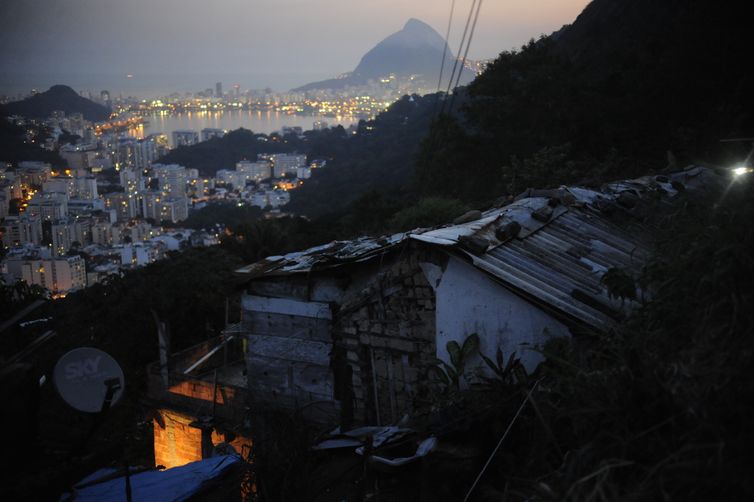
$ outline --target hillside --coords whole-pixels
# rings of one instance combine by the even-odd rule
[[[218,169],[227,169],[234,170],[237,162],[241,160],[256,160],[258,153],[286,153],[294,151],[299,142],[293,137],[283,139],[277,135],[256,134],[249,130],[241,128],[230,132],[221,138],[216,138],[189,146],[182,146],[169,152],[158,160],[159,163],[170,164],[174,163],[182,165],[188,168],[197,168],[202,176],[214,176]]]
[[[338,156],[301,189],[292,194],[291,210],[314,216],[353,210],[347,204],[377,189],[383,201],[405,194],[456,199],[472,205],[483,205],[506,193],[515,194],[531,186],[545,187],[569,183],[597,183],[602,179],[631,177],[668,165],[682,166],[692,161],[726,165],[745,154],[746,144],[722,150],[719,139],[754,136],[751,105],[745,94],[753,81],[741,61],[745,61],[746,35],[740,4],[719,4],[706,0],[690,2],[606,1],[594,0],[576,20],[553,36],[530,42],[518,51],[504,52],[457,99],[450,118],[439,119],[427,133],[433,112],[438,113],[431,96],[402,102],[380,116],[349,141],[354,142],[345,155]],[[405,113],[412,105],[417,111]]]
[[[56,167],[65,165],[63,159],[55,152],[49,151],[40,147],[40,145],[48,134],[45,128],[33,128],[38,133],[33,142],[28,141],[26,136],[27,130],[11,123],[2,116],[0,116],[0,162],[8,162],[15,164],[22,161],[38,161],[47,162]]]
[[[401,30],[385,38],[363,56],[355,69],[345,77],[306,84],[294,90],[295,93],[318,89],[335,89],[366,84],[368,80],[375,80],[392,74],[405,77],[413,75],[429,84],[435,84],[438,80],[441,63],[445,57],[445,68],[451,68],[454,62],[454,58],[443,37],[427,24],[415,19],[410,19]],[[462,84],[469,82],[473,76],[470,71],[464,70],[461,80]]]
[[[97,122],[106,120],[111,112],[105,107],[80,96],[70,87],[63,85],[54,85],[48,90],[20,101],[12,102],[0,108],[0,114],[11,115],[18,115],[30,118],[36,118],[40,119],[49,117],[53,111],[63,111],[67,115],[80,112],[86,120]]]
[[[553,36],[528,44],[519,51],[502,53],[468,88],[470,102],[463,112],[463,131],[456,130],[460,122],[441,122],[433,130],[434,143],[444,147],[435,150],[426,142],[417,167],[420,182],[428,193],[484,200],[504,192],[516,192],[531,186],[555,185],[567,182],[589,182],[608,177],[619,178],[645,173],[659,165],[682,165],[691,161],[725,163],[734,157],[718,156],[719,139],[751,136],[754,131],[751,101],[747,95],[753,80],[745,66],[747,42],[743,8],[738,2],[720,4],[707,0],[658,2],[594,0],[573,23]],[[455,152],[467,148],[472,154],[460,160]],[[450,180],[465,179],[466,189]]]

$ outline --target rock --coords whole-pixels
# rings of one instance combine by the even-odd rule
[[[678,181],[672,181],[671,185],[676,191],[680,192],[684,192],[686,189],[685,185],[682,182]]]
[[[453,224],[458,225],[467,223],[481,219],[482,215],[481,211],[477,210],[471,210],[457,218],[453,222]]]
[[[599,198],[594,202],[593,206],[600,211],[606,214],[612,214],[616,209],[616,204],[612,201]]]
[[[548,205],[546,205],[539,208],[532,213],[532,217],[536,220],[542,222],[548,222],[551,218],[553,213],[553,209]]]
[[[489,241],[483,238],[474,236],[461,236],[458,241],[459,245],[475,254],[480,254],[485,253],[489,245]]]
[[[574,195],[568,192],[565,192],[561,198],[561,201],[563,205],[565,205],[569,206],[574,205],[577,201]]]
[[[617,199],[617,203],[622,206],[626,208],[630,209],[635,207],[639,201],[639,197],[634,193],[630,191],[623,191],[618,195]]]
[[[511,221],[495,229],[495,235],[499,240],[504,241],[517,237],[521,229],[521,225],[516,221]]]

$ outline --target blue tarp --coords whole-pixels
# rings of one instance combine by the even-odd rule
[[[149,471],[131,475],[130,479],[132,498],[133,502],[146,501],[176,502],[185,500],[201,491],[204,484],[213,479],[221,476],[234,466],[242,461],[238,455],[224,455],[187,464],[182,466],[160,471]],[[81,488],[77,488],[60,498],[64,501],[96,501],[115,502],[126,501],[125,478],[121,477]],[[77,487],[93,481],[97,476],[91,475],[78,483]],[[107,474],[104,470],[94,474]]]

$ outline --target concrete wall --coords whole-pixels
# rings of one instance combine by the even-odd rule
[[[543,359],[542,355],[532,349],[543,344],[552,337],[571,336],[568,328],[556,319],[510,291],[470,264],[450,255],[447,263],[443,266],[427,262],[422,262],[422,268],[436,295],[437,358],[450,363],[446,347],[447,343],[453,340],[462,345],[465,339],[474,332],[479,335],[481,353],[494,360],[497,349],[501,348],[506,360],[514,350],[528,371],[533,371]],[[478,368],[487,373],[488,369],[477,354],[467,364],[467,368]]]

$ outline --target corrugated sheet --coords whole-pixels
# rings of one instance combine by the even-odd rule
[[[619,268],[637,277],[649,254],[649,247],[637,237],[636,229],[631,232],[593,215],[582,209],[571,209],[543,226],[539,231],[521,239],[516,238],[492,248],[480,255],[475,255],[467,251],[463,251],[477,267],[491,274],[518,290],[536,298],[565,314],[591,326],[603,326],[612,322],[610,311],[619,312],[624,305],[621,301],[609,297],[605,286],[601,280],[605,272],[612,268]]]
[[[407,236],[404,232],[395,235],[376,238],[363,237],[352,241],[336,241],[300,252],[296,252],[281,256],[270,256],[265,259],[237,270],[236,273],[242,274],[248,279],[263,276],[274,276],[308,272],[315,268],[321,270],[349,263],[367,260],[404,241]]]
[[[452,250],[468,257],[474,265],[535,301],[590,326],[601,327],[615,319],[628,306],[627,302],[610,298],[602,279],[607,270],[618,268],[637,278],[651,251],[646,232],[639,222],[651,206],[648,201],[669,200],[686,190],[718,189],[721,180],[706,168],[694,167],[666,175],[646,177],[610,183],[597,190],[580,187],[562,187],[556,190],[530,190],[506,206],[485,211],[476,221],[376,239],[363,238],[348,242],[337,242],[281,257],[273,257],[240,270],[250,278],[310,271],[315,267],[319,270],[374,258],[408,239]],[[512,238],[497,231],[512,222],[518,223],[519,232]],[[549,219],[533,215],[546,206],[552,211]]]
[[[631,302],[610,297],[602,278],[608,270],[618,268],[637,279],[649,256],[651,246],[647,239],[647,230],[632,216],[642,209],[641,201],[671,199],[681,191],[705,188],[718,181],[710,170],[697,167],[663,176],[651,176],[608,184],[599,191],[580,187],[564,187],[551,191],[532,191],[539,195],[549,192],[549,197],[525,197],[501,208],[485,212],[482,219],[468,224],[446,227],[410,236],[415,240],[452,248],[469,258],[475,266],[499,279],[514,289],[573,319],[594,327],[602,327],[611,323],[631,306]],[[501,241],[494,231],[512,221],[521,225],[517,237]],[[533,217],[535,210],[554,201],[552,217],[545,223]],[[469,250],[462,242],[462,237],[476,237],[486,250]],[[636,205],[627,202],[625,198],[632,198]]]

